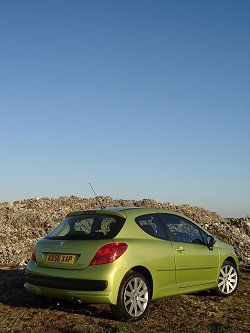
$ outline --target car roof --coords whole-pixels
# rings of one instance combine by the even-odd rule
[[[145,208],[146,207],[142,207],[130,206],[132,207],[126,206],[120,206],[118,207],[106,207],[102,209],[105,210],[120,211],[128,210],[132,210]],[[149,208],[148,206],[147,208]],[[153,209],[152,207],[151,209]]]
[[[120,207],[106,207],[101,209],[97,208],[92,209],[95,211],[97,210],[108,211],[143,211],[147,212],[146,211],[154,213],[155,212],[161,212],[170,213],[178,215],[184,216],[184,215],[177,211],[171,210],[166,208],[156,207],[142,207],[132,206],[128,207],[122,206],[118,206]]]
[[[150,213],[157,213],[159,210],[167,212],[167,210],[150,207],[134,207],[136,206],[128,207],[121,206],[117,207],[113,207],[97,208],[84,209],[80,211],[73,211],[67,214],[66,216],[70,216],[79,214],[83,214],[88,213],[86,214],[97,213],[108,213],[112,214],[112,213],[121,215],[125,217],[126,215],[134,212],[135,214],[140,211],[141,212],[146,214],[147,212]]]
[[[117,207],[104,207],[100,208],[98,207],[80,210],[81,211],[72,211],[68,214],[66,215],[77,214],[75,213],[82,214],[86,213],[90,214],[92,212],[110,212],[127,212],[132,211],[130,212],[142,211],[154,213],[158,212],[162,212],[179,215],[185,216],[178,212],[176,211],[163,208],[151,207],[146,207],[126,206],[119,206]]]
[[[106,207],[100,210],[104,211],[113,212],[125,212],[123,213],[130,212],[138,212],[142,211],[154,213],[154,212],[158,212],[159,210],[167,212],[169,212],[168,210],[154,207],[140,207],[132,206],[130,207],[120,206],[118,207]],[[98,209],[93,209],[96,210]]]

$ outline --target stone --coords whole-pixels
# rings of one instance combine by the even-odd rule
[[[250,222],[249,218],[232,219],[224,219],[216,213],[207,210],[201,207],[190,206],[186,204],[180,205],[175,205],[171,203],[161,203],[151,199],[134,200],[130,199],[113,199],[109,196],[99,196],[96,198],[82,198],[75,196],[70,197],[48,198],[37,198],[18,201],[11,203],[6,202],[0,203],[0,265],[9,266],[17,265],[22,266],[26,265],[31,255],[32,249],[36,241],[43,237],[71,211],[83,210],[93,208],[100,208],[100,204],[106,207],[132,206],[141,207],[152,207],[168,209],[182,213],[195,221],[219,239],[231,244],[235,249],[242,265],[250,265]]]

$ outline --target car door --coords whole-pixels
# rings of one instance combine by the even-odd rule
[[[195,286],[208,287],[215,283],[217,277],[219,258],[218,249],[215,247],[210,250],[205,243],[206,233],[195,224],[188,220],[178,215],[170,214],[160,214],[165,226],[169,232],[172,241],[175,259],[176,269],[176,281],[179,287],[192,289]]]
[[[135,220],[137,224],[144,232],[150,236],[147,240],[148,248],[148,253],[144,253],[150,263],[149,267],[151,272],[154,284],[153,294],[153,298],[156,298],[174,294],[176,294],[178,288],[176,282],[175,264],[175,260],[173,248],[172,243],[169,239],[169,236],[166,230],[163,226],[159,217],[158,213],[147,214],[138,216]]]

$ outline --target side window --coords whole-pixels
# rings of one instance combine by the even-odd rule
[[[168,239],[167,234],[158,216],[158,214],[144,214],[146,215],[142,215],[135,218],[135,220],[137,224],[143,231],[152,236],[158,238],[164,239]]]
[[[204,244],[204,242],[201,231],[196,225],[189,221],[184,218],[177,215],[167,214],[161,214],[161,216],[164,220],[164,222],[170,233],[173,240],[177,242],[191,243],[196,244]]]

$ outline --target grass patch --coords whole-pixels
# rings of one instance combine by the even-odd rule
[[[104,331],[102,332],[107,333],[128,333],[129,331],[129,323],[124,323],[112,325],[110,324],[106,324],[106,322],[103,326],[102,324]]]
[[[230,322],[226,322],[228,323],[216,323],[212,324],[211,328],[211,332],[214,333],[221,333],[236,332],[234,325]]]

